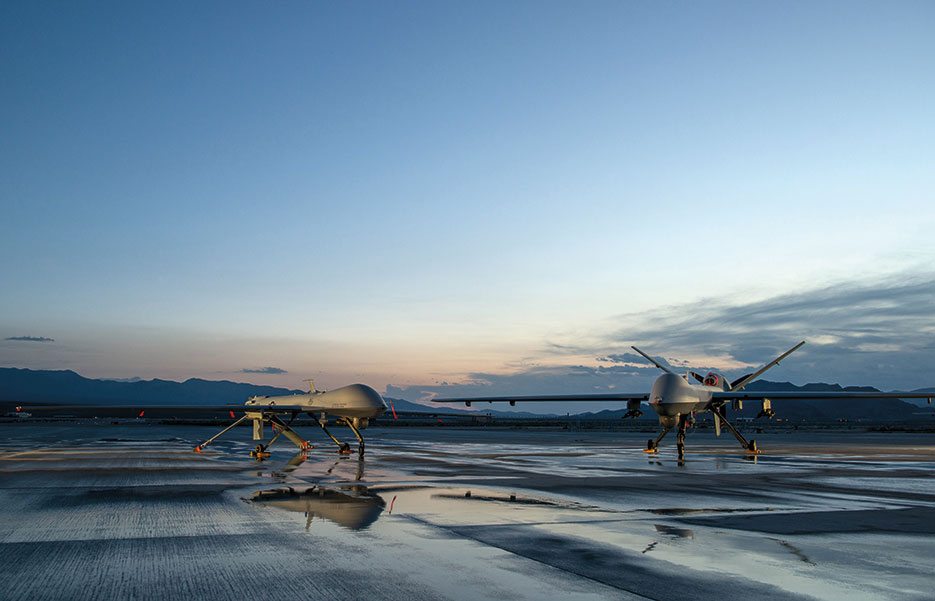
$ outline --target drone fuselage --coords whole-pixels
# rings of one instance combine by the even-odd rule
[[[293,408],[297,406],[306,407],[308,412],[317,413],[324,413],[340,417],[355,418],[377,418],[386,411],[387,407],[381,395],[371,387],[361,384],[354,384],[325,392],[317,391],[308,393],[273,397],[268,396],[252,397],[245,403],[248,408],[257,409],[276,410],[277,406]]]
[[[659,416],[661,425],[670,427],[678,417],[711,410],[713,393],[725,391],[724,377],[719,374],[709,374],[709,378],[713,376],[716,382],[714,385],[692,384],[683,376],[673,373],[664,373],[655,380],[650,393],[648,403]]]

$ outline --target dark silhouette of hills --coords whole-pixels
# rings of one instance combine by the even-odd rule
[[[217,405],[238,404],[255,395],[283,395],[304,392],[300,390],[225,381],[214,381],[194,378],[181,382],[156,379],[131,381],[87,379],[70,370],[60,371],[0,368],[0,401],[19,404],[120,404],[153,406],[164,405]],[[773,401],[773,408],[778,417],[793,420],[829,420],[843,419],[904,420],[932,414],[932,409],[895,399],[795,400]],[[773,382],[761,380],[752,383],[745,388],[751,391],[812,391],[816,392],[851,391],[880,392],[873,387],[842,387],[836,384],[815,383],[797,386],[788,382]],[[399,399],[388,399],[398,412],[435,413],[475,413],[449,406],[433,408]],[[625,408],[578,414],[579,419],[617,419],[625,413]],[[735,417],[754,417],[760,411],[759,403],[746,402],[743,411],[729,413]],[[495,411],[483,411],[497,416],[530,417],[536,415],[526,412]],[[655,419],[655,413],[645,409],[642,419]],[[935,392],[935,387],[920,390]]]
[[[47,404],[138,405],[149,406],[172,405],[213,406],[241,403],[256,395],[284,395],[306,392],[302,390],[233,382],[224,380],[216,381],[194,378],[181,382],[163,380],[119,379],[88,379],[70,370],[36,370],[13,368],[0,368],[0,402],[22,405],[31,404]],[[430,407],[400,399],[388,399],[398,412],[474,414],[470,412],[447,406]]]
[[[302,391],[227,381],[212,381],[195,378],[180,382],[157,379],[130,382],[88,379],[70,370],[58,371],[0,368],[0,400],[20,403],[67,404],[77,403],[94,404],[188,405],[219,405],[242,402],[255,395],[284,395]]]
[[[786,417],[790,419],[831,420],[838,419],[858,419],[879,420],[912,419],[919,416],[920,412],[931,414],[931,410],[910,402],[897,399],[870,399],[796,400],[773,401],[773,408],[777,413],[777,417]],[[816,392],[880,392],[875,387],[857,386],[842,387],[836,384],[812,383],[799,387],[788,382],[771,382],[759,381],[749,384],[745,389],[756,392],[765,390],[782,391],[796,391],[800,390]],[[744,417],[755,417],[761,408],[755,403],[749,406],[745,405],[743,411],[736,413]]]

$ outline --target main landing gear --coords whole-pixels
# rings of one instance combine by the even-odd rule
[[[194,452],[200,452],[210,444],[248,418],[253,420],[253,439],[259,442],[254,450],[250,452],[250,456],[260,461],[270,457],[269,448],[280,436],[284,436],[303,451],[314,447],[310,442],[304,439],[294,430],[290,426],[300,412],[291,412],[291,418],[286,423],[276,415],[259,411],[247,411],[244,415],[217,434],[194,448]],[[325,426],[324,419],[320,419],[309,413],[313,420],[338,447],[338,452],[343,455],[351,453],[350,445],[335,438]],[[363,457],[365,448],[364,441],[357,427],[348,418],[339,418],[337,423],[344,423],[352,430],[358,441],[358,454]],[[263,427],[265,423],[269,423],[275,434],[267,443],[263,443]]]
[[[715,410],[713,413],[715,420],[720,420],[720,424],[728,429],[735,437],[748,454],[756,455],[757,454],[761,454],[754,439],[747,441],[737,429],[728,421],[724,417],[719,411]]]
[[[322,430],[338,447],[338,453],[347,455],[351,453],[350,446],[348,443],[338,441],[325,426],[324,422],[310,414],[312,418],[319,426]],[[354,426],[351,420],[347,418],[339,418],[337,423],[347,425],[355,435],[358,441],[358,455],[364,456],[365,446],[364,440],[361,435],[358,428]]]

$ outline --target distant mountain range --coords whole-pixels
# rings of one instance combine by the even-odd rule
[[[85,378],[71,370],[55,371],[6,368],[0,368],[0,401],[14,401],[22,403],[39,403],[68,404],[77,403],[116,404],[120,403],[154,405],[166,404],[185,405],[220,405],[245,401],[252,395],[279,395],[290,394],[301,391],[274,387],[224,381],[213,381],[193,378],[182,382],[169,381],[160,379],[129,381],[101,380]]]
[[[162,405],[214,406],[240,403],[255,395],[286,395],[307,392],[302,390],[233,382],[224,380],[217,381],[194,378],[181,382],[157,379],[143,380],[139,378],[121,379],[88,379],[70,370],[57,371],[10,368],[0,368],[0,402],[20,404],[77,404],[118,405],[122,404],[155,406]],[[396,411],[432,412],[432,408],[403,400],[392,399]],[[439,408],[440,411],[453,412],[447,408]]]
[[[300,390],[225,381],[214,381],[194,378],[181,382],[154,379],[106,380],[85,378],[70,370],[60,371],[0,368],[0,402],[20,404],[54,404],[203,405],[222,405],[241,402],[254,395],[284,395],[305,392]],[[775,402],[773,407],[778,417],[799,420],[869,419],[876,420],[910,419],[932,413],[932,406],[920,406],[895,399],[861,399],[857,400],[785,401]],[[787,382],[758,381],[747,386],[747,390],[798,391],[879,391],[870,387],[842,387],[836,384],[817,383],[797,386]],[[389,399],[397,412],[443,413],[469,413],[452,407],[433,408],[399,399]],[[612,419],[622,417],[625,408],[576,414],[579,419]],[[752,418],[759,410],[759,403],[747,403],[743,410],[732,415]],[[529,412],[483,411],[501,416],[534,416]],[[655,415],[647,409],[642,419],[654,419]],[[935,388],[924,388],[922,392],[935,392]]]

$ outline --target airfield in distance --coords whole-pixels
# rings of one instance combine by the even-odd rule
[[[271,458],[259,464],[247,456],[253,444],[247,427],[199,455],[191,446],[217,429],[209,426],[175,426],[152,423],[27,423],[0,423],[0,574],[6,599],[192,598],[557,599],[921,599],[931,595],[930,551],[935,539],[935,433],[782,430],[758,435],[766,452],[753,458],[708,436],[697,436],[683,463],[668,446],[655,456],[643,454],[644,432],[550,431],[497,428],[369,428],[367,456],[338,456],[329,441],[313,435],[316,447],[298,456],[290,446],[273,446]]]

